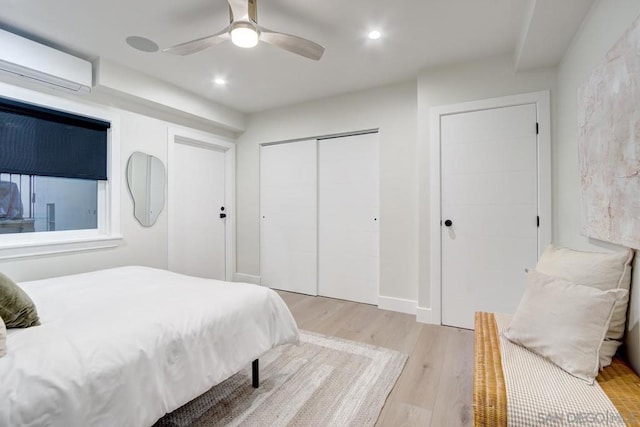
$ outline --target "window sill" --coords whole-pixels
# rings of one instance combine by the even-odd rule
[[[115,247],[119,245],[122,239],[122,235],[92,235],[94,236],[72,237],[64,239],[49,240],[39,239],[31,241],[10,241],[8,242],[0,240],[0,260],[36,256],[76,252],[107,248]]]

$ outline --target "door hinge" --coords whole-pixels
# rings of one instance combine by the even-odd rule
[[[540,123],[536,122],[536,133],[538,136],[539,132],[539,124]]]
[[[537,226],[539,229],[540,225],[540,218],[541,217],[537,216]]]

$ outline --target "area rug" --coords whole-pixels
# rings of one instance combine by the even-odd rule
[[[401,373],[407,358],[403,353],[362,343],[301,331],[299,345],[284,345],[272,350],[260,358],[260,388],[254,389],[251,385],[251,373],[249,367],[158,421],[154,427],[268,426],[370,426],[374,425],[388,395]]]

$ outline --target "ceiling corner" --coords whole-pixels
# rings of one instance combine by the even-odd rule
[[[520,66],[528,39],[532,21],[534,16],[537,0],[526,0],[526,7],[522,18],[521,31],[518,38],[514,54],[514,63],[516,71],[520,71]]]
[[[529,4],[523,22],[522,31],[515,53],[515,71],[523,71],[556,66],[561,60],[595,0],[528,0]]]

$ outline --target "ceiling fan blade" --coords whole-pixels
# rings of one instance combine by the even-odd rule
[[[216,45],[230,39],[229,30],[229,26],[222,31],[213,35],[194,40],[163,49],[162,51],[164,52],[183,56],[199,52],[208,48]]]
[[[249,4],[248,0],[227,0],[229,7],[231,11],[232,18],[232,22],[235,21],[249,21]]]
[[[260,27],[260,40],[274,45],[288,51],[316,61],[320,59],[325,51],[324,47],[314,42],[289,34],[276,32]]]

